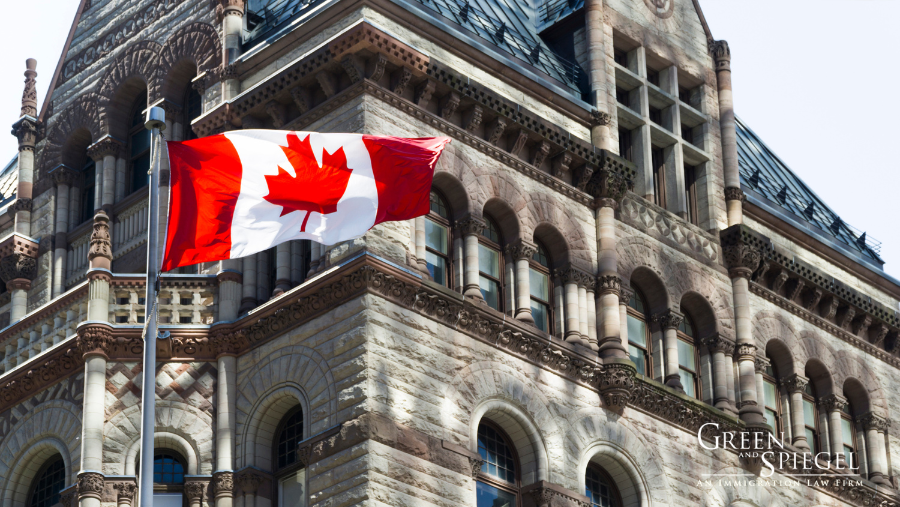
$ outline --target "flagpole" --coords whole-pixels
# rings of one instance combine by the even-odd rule
[[[142,395],[142,408],[140,462],[139,507],[153,507],[153,483],[155,408],[156,341],[158,334],[157,301],[159,277],[159,263],[157,257],[159,222],[159,190],[162,149],[162,140],[161,131],[165,129],[165,111],[158,107],[152,107],[148,110],[145,126],[151,133],[151,165],[149,173],[149,218],[147,252],[147,274],[145,304],[145,320]]]

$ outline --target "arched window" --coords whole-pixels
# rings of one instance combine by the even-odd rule
[[[685,313],[684,318],[679,325],[677,332],[678,342],[677,347],[680,380],[684,389],[685,393],[689,396],[700,399],[701,393],[698,370],[699,357],[696,344],[695,328],[689,315]]]
[[[500,253],[500,237],[498,228],[493,220],[486,216],[484,216],[485,226],[479,239],[479,286],[483,297],[488,306],[502,312],[503,298],[501,293],[502,283],[502,257]]]
[[[42,467],[37,475],[29,496],[28,507],[50,507],[60,502],[60,491],[65,488],[65,465],[61,456],[57,455],[48,460]]]
[[[288,507],[300,505],[306,505],[306,471],[298,457],[298,445],[304,438],[303,412],[301,407],[297,406],[284,416],[275,433],[273,456],[276,471],[275,478],[277,485],[275,506],[280,507]]]
[[[147,107],[146,93],[142,93],[140,98],[136,101],[132,111],[128,147],[131,182],[130,189],[132,193],[148,184],[148,171],[150,167],[150,131],[145,128],[145,111]]]
[[[81,208],[79,218],[76,222],[80,224],[93,218],[95,205],[96,166],[95,162],[89,158],[82,170],[83,179],[80,197]]]
[[[857,433],[852,414],[853,411],[850,403],[846,403],[841,411],[841,431],[843,443],[843,450],[845,457],[846,463],[858,466],[859,460],[855,445]]]
[[[508,437],[501,429],[486,421],[482,421],[479,425],[478,432],[478,453],[484,461],[476,485],[476,507],[516,507],[519,482],[519,473],[517,457]]]
[[[590,507],[620,507],[622,504],[620,495],[616,487],[614,482],[607,472],[595,464],[591,462],[587,467],[585,479],[585,494],[590,500]]]
[[[812,382],[808,382],[804,390],[803,397],[803,413],[806,437],[812,453],[815,454],[819,452],[818,429],[817,396]]]
[[[154,475],[153,480],[154,484],[167,485],[179,485],[184,483],[185,467],[183,458],[178,454],[173,451],[157,449],[154,455]]]
[[[191,86],[189,86],[184,101],[183,115],[184,113],[183,124],[183,140],[187,141],[198,138],[191,126],[191,122],[197,118],[202,114],[202,98],[199,92]]]
[[[427,268],[434,282],[452,288],[450,277],[450,238],[449,211],[443,199],[435,190],[430,193],[430,212],[425,219],[426,253],[426,260]]]
[[[284,418],[280,425],[275,447],[275,456],[276,470],[280,470],[290,465],[294,464],[297,460],[297,448],[298,444],[303,438],[303,413],[301,407],[296,407]]]
[[[531,311],[536,327],[552,335],[552,309],[551,300],[552,290],[549,267],[550,263],[546,250],[540,242],[534,241],[537,247],[530,262],[530,289]]]
[[[632,362],[636,365],[638,374],[646,375],[652,371],[651,366],[651,345],[645,300],[639,291],[636,288],[629,299],[627,311],[627,323],[629,346],[629,355]]]
[[[776,435],[780,435],[784,430],[781,415],[781,396],[779,395],[778,382],[775,370],[773,364],[767,364],[763,372],[763,403],[766,421],[771,426]]]

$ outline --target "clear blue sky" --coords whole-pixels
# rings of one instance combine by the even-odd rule
[[[900,101],[893,100],[893,88],[896,84],[893,56],[900,45],[900,32],[895,25],[900,16],[900,2],[879,0],[699,0],[715,38],[728,40],[731,48],[736,111],[805,182],[847,222],[881,241],[887,272],[900,279],[900,239],[896,225],[900,162],[896,148],[900,143]],[[12,124],[18,117],[25,58],[37,58],[39,101],[43,101],[79,0],[29,0],[25,2],[7,2],[6,17],[18,21],[5,26],[7,49],[0,53],[0,65],[6,76],[0,83],[0,117]],[[14,136],[0,136],[0,158],[12,157],[17,149]]]

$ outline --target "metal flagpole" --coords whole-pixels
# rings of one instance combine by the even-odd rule
[[[158,321],[157,298],[159,287],[159,263],[157,257],[159,222],[159,191],[162,150],[162,140],[161,131],[165,129],[165,114],[163,108],[151,107],[148,111],[145,126],[151,133],[151,165],[149,173],[149,214],[146,293],[145,302],[145,317],[142,395],[142,412],[140,458],[139,507],[153,507],[153,478],[155,410],[155,385],[156,345]]]

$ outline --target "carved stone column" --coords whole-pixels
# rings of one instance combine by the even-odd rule
[[[109,354],[114,344],[111,325],[107,323],[88,321],[81,324],[77,330],[78,334],[77,343],[85,363],[82,431],[81,446],[81,471],[101,471],[103,463],[103,426],[105,418],[106,368]]]
[[[731,356],[734,352],[734,343],[717,333],[715,333],[704,340],[705,344],[708,348],[713,357],[713,375],[714,397],[714,406],[719,409],[733,414],[735,411],[731,401],[728,396],[728,380],[727,369],[731,365],[725,361],[726,356]]]
[[[426,257],[427,256],[426,249],[425,217],[424,216],[418,217],[413,220],[414,226],[414,238],[415,248],[414,253],[419,271],[424,274],[428,273]]]
[[[223,44],[223,72],[224,88],[223,92],[225,101],[231,99],[240,93],[240,81],[234,65],[241,52],[241,35],[243,27],[244,0],[216,0],[216,17],[222,22]]]
[[[590,123],[591,129],[591,136],[592,144],[602,149],[612,151],[613,147],[612,137],[610,133],[610,127],[612,123],[611,115],[605,112],[596,109],[591,111]]]
[[[736,340],[738,351],[738,364],[740,391],[740,418],[748,424],[764,424],[763,410],[758,405],[759,398],[756,387],[755,370],[756,346],[752,335],[749,296],[749,280],[753,272],[758,268],[767,250],[772,248],[769,239],[740,224],[721,231],[720,235],[725,264],[732,282],[734,305]]]
[[[887,459],[884,441],[885,434],[890,426],[890,420],[878,415],[873,412],[871,412],[858,418],[856,422],[863,427],[865,432],[866,453],[868,458],[868,479],[877,484],[889,486],[890,482],[886,476],[887,466]]]
[[[608,286],[615,284],[620,284],[618,294],[621,345],[627,352],[629,345],[629,337],[627,313],[628,304],[634,292],[630,287],[620,283],[619,277],[598,277],[598,305],[599,305],[601,292]],[[600,311],[602,311],[602,305],[600,305]]]
[[[564,338],[566,342],[581,344],[587,346],[587,341],[582,338],[579,319],[580,315],[579,306],[579,286],[586,274],[575,268],[570,267],[562,270],[558,274],[564,285],[564,291],[565,331]]]
[[[724,176],[727,217],[729,226],[742,223],[742,207],[743,193],[740,188],[738,160],[730,62],[731,58],[730,50],[727,41],[711,41],[709,48],[716,65],[717,86],[719,106],[719,121],[723,154]]]
[[[275,268],[276,274],[275,286],[273,292],[274,297],[291,289],[290,272],[290,252],[291,244],[287,241],[276,246],[276,264]]]
[[[239,313],[244,313],[256,307],[257,303],[257,256],[261,254],[251,254],[242,258],[242,296]],[[313,248],[317,247],[317,243],[313,243]],[[310,274],[313,272],[311,268]]]
[[[684,388],[680,380],[679,369],[678,346],[677,329],[684,319],[683,315],[671,309],[654,316],[653,320],[658,323],[664,334],[665,364],[665,385],[684,393]]]
[[[820,399],[820,407],[827,414],[829,435],[831,447],[831,458],[835,464],[837,464],[838,456],[843,454],[844,441],[841,427],[842,423],[841,412],[847,408],[848,401],[841,396],[834,394],[830,394]],[[848,457],[844,456],[841,460],[842,467],[846,467],[848,462]]]
[[[465,257],[464,266],[464,288],[463,292],[464,296],[471,298],[479,302],[483,302],[483,297],[480,290],[479,281],[479,260],[478,237],[483,231],[485,224],[481,218],[470,215],[456,223],[457,227],[463,236]]]
[[[185,494],[187,497],[189,507],[200,507],[206,495],[208,484],[204,482],[194,481],[189,481],[185,483]]]
[[[124,150],[124,143],[107,134],[106,136],[87,148],[87,154],[95,161],[98,177],[102,184],[97,186],[98,192],[99,202],[100,206],[109,213],[111,208],[115,201],[117,160],[122,157]]]
[[[769,360],[763,357],[757,356],[754,363],[755,369],[755,375],[757,391],[759,398],[758,402],[760,407],[763,411],[765,417],[765,408],[767,401],[765,398],[765,385],[763,375],[769,364]],[[766,420],[766,423],[772,427],[773,431],[778,431],[773,421]]]
[[[104,478],[103,474],[95,470],[83,470],[78,473],[76,490],[79,504],[79,507],[99,507],[101,504],[101,497],[104,486]],[[84,461],[82,454],[82,464]]]
[[[111,281],[110,267],[112,258],[111,241],[109,231],[109,217],[102,209],[95,214],[88,255],[89,265],[88,277],[89,281],[88,314],[88,320],[95,321],[109,321],[109,285]]]
[[[220,471],[213,472],[213,478],[215,501],[215,507],[231,507],[233,503],[233,493],[234,487],[233,472],[229,470],[225,471]]]
[[[16,322],[27,314],[27,293],[31,288],[31,282],[37,274],[37,260],[38,244],[30,238],[14,233],[3,241],[0,245],[0,277],[6,285],[11,297],[11,304],[10,323]]]
[[[596,278],[592,276],[587,276],[584,280],[586,314],[586,320],[583,325],[586,329],[586,339],[590,348],[595,351],[599,350],[597,330],[597,311],[599,305],[601,313],[603,309],[601,305],[596,304],[598,299],[595,294],[595,289],[597,282]],[[611,308],[618,310],[617,305]]]
[[[31,215],[33,192],[34,166],[34,147],[37,140],[39,125],[37,118],[36,68],[37,62],[33,59],[26,60],[25,83],[21,102],[20,119],[12,126],[12,134],[17,137],[19,154],[17,167],[18,175],[16,194],[16,201],[11,209],[15,210],[13,231],[28,236],[31,234]]]
[[[597,112],[604,112],[608,110],[607,75],[606,61],[607,56],[604,44],[604,33],[603,4],[602,0],[586,0],[584,5],[585,13],[585,35],[588,57],[591,94],[589,102],[597,108]],[[598,132],[596,138],[592,128],[592,141],[594,145],[604,149],[610,149],[604,145],[602,133]],[[609,130],[607,125],[605,137],[609,137]]]
[[[117,506],[120,507],[132,507],[134,498],[137,491],[137,485],[133,482],[118,482],[113,486],[116,492]]]
[[[238,476],[238,483],[240,484],[244,501],[243,507],[256,507],[256,494],[261,481],[261,479],[255,472],[248,470],[244,470]]]
[[[67,241],[68,224],[69,226],[70,188],[75,184],[77,172],[63,164],[53,170],[50,174],[57,186],[56,207],[56,233],[54,242],[55,246],[53,262],[53,275],[52,296],[55,297],[65,292],[66,265],[68,248]]]
[[[515,261],[515,295],[516,307],[514,316],[518,320],[531,324],[535,323],[531,310],[530,287],[530,266],[529,261],[537,250],[537,246],[530,242],[520,239],[517,243],[509,245],[507,248],[509,254]]]
[[[790,407],[792,422],[792,444],[805,452],[811,452],[811,447],[806,437],[805,426],[805,420],[803,408],[803,393],[809,381],[809,379],[798,374],[794,374],[783,379],[782,382],[786,389],[790,394]]]
[[[217,342],[217,369],[218,375],[216,387],[216,466],[218,471],[214,476],[216,487],[216,507],[231,507],[232,502],[231,471],[234,466],[236,399],[236,358],[235,341],[228,342]],[[228,495],[220,494],[220,484],[224,484],[225,479],[220,479],[227,473]]]

